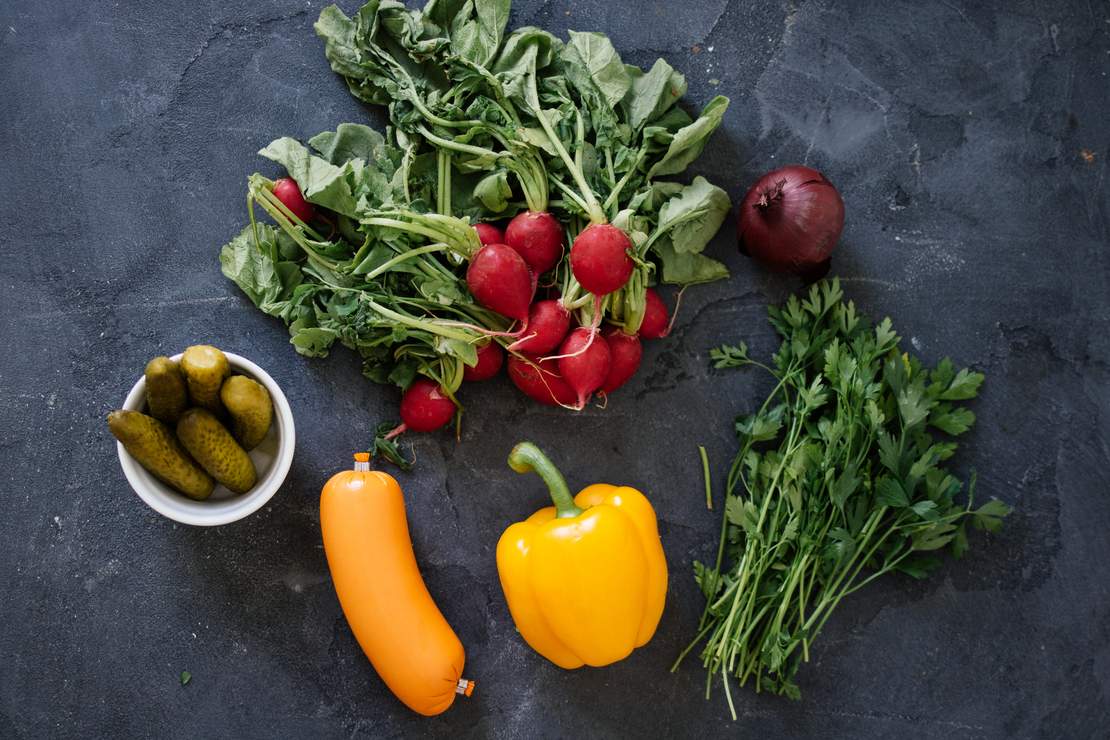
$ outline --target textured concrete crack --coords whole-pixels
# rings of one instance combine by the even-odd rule
[[[309,6],[296,11],[281,15],[258,19],[245,23],[230,23],[226,22],[218,25],[202,42],[200,46],[188,61],[180,72],[172,95],[165,109],[172,106],[181,84],[192,68],[203,56],[212,42],[225,35],[233,36],[238,35],[248,35],[258,31],[272,24],[286,22],[308,14],[313,9]]]

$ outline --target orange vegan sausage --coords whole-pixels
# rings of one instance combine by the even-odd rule
[[[368,453],[355,454],[355,469],[338,473],[327,482],[321,493],[321,525],[325,551],[340,604],[354,635],[381,678],[405,705],[424,716],[438,715],[451,706],[457,694],[471,695],[474,683],[461,678],[465,657],[463,646],[432,599],[419,572],[409,534],[402,492],[396,480],[383,472],[370,470]]]

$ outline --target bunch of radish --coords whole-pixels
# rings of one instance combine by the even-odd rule
[[[479,382],[496,376],[504,365],[512,382],[522,393],[542,404],[582,410],[594,396],[604,397],[620,388],[638,371],[642,354],[641,339],[663,338],[671,326],[666,306],[654,289],[647,288],[645,313],[638,333],[629,334],[617,325],[601,326],[600,300],[625,286],[633,272],[632,243],[623,231],[609,224],[591,224],[574,239],[569,256],[570,270],[579,285],[594,296],[594,321],[588,325],[578,325],[561,298],[536,297],[540,278],[558,265],[563,257],[565,234],[562,225],[551,213],[526,211],[511,219],[504,231],[489,223],[475,225],[482,247],[472,256],[466,275],[466,284],[478,303],[517,322],[507,336],[491,336],[488,342],[478,347],[478,363],[464,372],[464,382]],[[401,413],[404,429],[428,431],[428,419],[437,419],[440,427],[449,423],[455,410],[453,402],[442,393],[430,391],[431,382],[420,379],[403,394]]]
[[[596,395],[603,398],[623,386],[637,372],[642,356],[641,339],[663,338],[671,329],[667,307],[654,289],[646,288],[641,296],[642,316],[637,332],[629,333],[624,325],[602,325],[603,299],[626,286],[635,270],[634,246],[626,233],[610,223],[590,223],[575,237],[564,261],[566,234],[560,221],[549,212],[528,210],[513,217],[504,230],[485,222],[451,238],[453,251],[468,261],[464,283],[478,305],[513,321],[510,331],[497,331],[471,326],[487,335],[476,348],[477,363],[464,369],[462,382],[480,382],[495,377],[505,366],[513,384],[538,403],[581,411]],[[390,438],[404,431],[430,432],[448,425],[459,411],[455,395],[428,378],[421,377],[409,384],[400,403],[401,424],[386,436]],[[304,200],[295,181],[288,178],[275,182],[272,193],[289,211],[307,222],[316,216],[311,205]],[[565,283],[574,282],[572,303],[566,285],[560,297],[538,297],[541,278],[558,275],[561,263]],[[592,304],[592,312],[582,312]]]
[[[666,336],[671,324],[667,308],[650,286],[657,281],[684,287],[727,278],[727,266],[702,253],[732,207],[727,193],[700,175],[685,183],[678,178],[703,151],[728,110],[728,98],[715,95],[696,112],[678,104],[688,88],[684,76],[661,58],[648,70],[625,64],[604,33],[571,32],[565,41],[535,26],[507,32],[508,12],[487,14],[485,2],[430,3],[424,12],[392,3],[367,2],[353,18],[331,4],[314,24],[332,66],[360,101],[388,105],[386,131],[345,122],[302,143],[285,135],[258,152],[286,170],[277,181],[257,172],[248,179],[249,224],[221,250],[221,268],[261,310],[286,322],[297,353],[322,358],[336,344],[360,353],[367,378],[403,388],[402,425],[375,438],[385,443],[402,430],[429,431],[459,419],[461,386],[506,372],[519,390],[540,403],[581,410],[627,384],[642,362],[642,340]],[[789,182],[768,195],[765,222],[802,199]],[[257,224],[255,206],[270,215],[277,227]]]

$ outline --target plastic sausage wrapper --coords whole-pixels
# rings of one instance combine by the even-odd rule
[[[450,707],[458,695],[470,696],[476,684],[462,676],[466,656],[463,646],[433,600],[419,572],[411,542],[402,492],[394,477],[371,468],[368,453],[356,453],[354,470],[342,471],[331,478],[322,489],[320,516],[324,547],[336,592],[345,616],[359,644],[386,685],[409,709],[426,716],[438,715]]]

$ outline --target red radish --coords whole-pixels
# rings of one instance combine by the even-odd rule
[[[552,350],[561,343],[569,330],[571,318],[570,314],[557,299],[547,299],[533,303],[530,310],[526,331],[523,337],[510,346],[511,350],[529,354],[542,355]]]
[[[667,306],[657,292],[652,288],[646,288],[646,306],[644,316],[639,331],[639,337],[646,339],[657,339],[666,337],[670,331],[670,321]]]
[[[580,327],[570,332],[560,347],[558,365],[560,374],[577,394],[575,409],[583,409],[591,394],[601,388],[609,373],[610,353],[607,341],[592,328]]]
[[[813,277],[827,268],[830,256],[840,236],[844,222],[844,204],[837,190],[820,172],[801,165],[789,165],[762,176],[745,196],[739,208],[738,228],[741,250],[776,271],[789,271],[807,277]]]
[[[609,224],[592,224],[580,233],[572,245],[570,259],[573,275],[586,290],[598,296],[607,295],[624,286],[632,274],[634,263],[629,253],[633,246],[629,238],[621,229]]]
[[[531,271],[521,256],[505,244],[491,244],[481,247],[472,257],[467,272],[466,279],[469,289],[479,304],[505,316],[524,322],[528,319],[530,306],[535,289],[535,285]]]
[[[505,232],[504,242],[520,254],[538,276],[545,273],[556,265],[562,257],[564,242],[564,230],[560,223],[551,213],[527,211],[519,214],[510,221]]]
[[[472,367],[467,365],[464,369],[463,380],[470,382],[477,382],[487,380],[495,376],[500,370],[504,362],[504,353],[500,345],[493,341],[477,347],[477,364]]]
[[[419,378],[412,383],[403,395],[400,406],[401,426],[390,435],[406,429],[419,432],[427,432],[436,430],[449,423],[456,413],[456,404],[443,393],[437,384],[427,378]]]
[[[500,244],[506,243],[505,237],[502,230],[492,224],[483,222],[474,224],[474,229],[477,231],[479,240],[483,245]]]
[[[508,360],[508,374],[514,385],[526,395],[539,403],[554,406],[570,406],[576,401],[576,393],[557,372],[555,361],[543,360],[532,357],[522,357],[513,353]]]
[[[635,374],[640,365],[642,353],[642,346],[638,336],[628,334],[617,327],[611,327],[601,334],[605,338],[609,351],[610,357],[608,373],[599,390],[604,393],[610,393],[622,386]]]
[[[296,181],[291,178],[280,178],[273,183],[273,194],[283,205],[303,222],[309,222],[315,218],[315,208],[303,198],[300,188]]]

